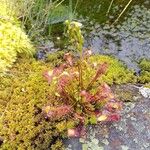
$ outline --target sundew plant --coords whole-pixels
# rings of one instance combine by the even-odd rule
[[[92,63],[90,63],[89,59],[91,56],[91,50],[83,50],[83,37],[81,31],[81,24],[77,22],[71,21],[73,22],[67,20],[65,23],[67,28],[66,32],[70,42],[74,48],[79,57],[80,58],[76,58],[72,53],[66,53],[64,56],[64,60],[65,62],[51,70],[45,71],[44,75],[47,80],[49,85],[53,87],[54,91],[49,99],[55,99],[55,107],[48,102],[43,108],[43,114],[48,121],[72,120],[73,126],[68,129],[68,137],[79,137],[85,135],[85,130],[84,126],[88,124],[97,124],[97,122],[112,121],[118,121],[120,118],[119,111],[121,108],[121,104],[115,97],[110,88],[106,83],[102,82],[97,82],[102,75],[106,73],[109,64],[105,63],[96,65]]]

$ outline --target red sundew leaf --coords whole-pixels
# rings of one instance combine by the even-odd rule
[[[67,63],[71,66],[73,66],[73,59],[71,54],[70,53],[66,53],[64,56],[64,61],[65,59]]]
[[[43,75],[45,77],[49,84],[50,84],[53,78],[53,70],[51,71],[45,71]]]
[[[105,83],[104,83],[101,88],[102,88],[102,92],[103,94],[108,96],[108,95],[112,96],[113,99],[114,97],[114,95],[113,95],[110,87]]]
[[[101,75],[105,74],[106,71],[108,67],[108,63],[104,63],[98,66],[100,67],[98,68],[96,74],[89,84],[87,88],[87,89],[91,87],[91,86]]]
[[[57,89],[60,96],[58,96],[62,98],[64,102],[69,103],[66,101],[72,101],[73,100],[71,96],[69,94],[65,89],[65,87],[61,86],[60,85]]]
[[[104,63],[98,66],[100,67],[98,68],[95,76],[94,78],[96,81],[98,77],[99,79],[100,75],[105,74],[106,71],[108,67],[108,64],[106,62]]]
[[[67,115],[69,115],[72,111],[72,107],[67,105],[62,105],[64,106],[54,107],[47,106],[43,108],[43,112],[45,113],[46,117],[52,120],[56,120],[64,117]]]
[[[71,106],[63,105],[65,106],[61,106],[56,109],[58,117],[59,115],[62,116],[60,115],[65,115],[71,112],[72,111],[72,107]]]
[[[90,94],[90,93],[85,90],[84,90],[80,92],[80,96],[83,97],[85,97],[86,102],[92,102],[94,100],[94,96]]]
[[[83,56],[88,57],[92,55],[92,50],[90,49],[86,49],[84,52]]]
[[[78,131],[74,128],[75,129],[68,129],[68,134],[67,132],[68,136],[69,137],[79,137],[79,135]]]
[[[72,78],[69,74],[65,74],[61,75],[61,76],[58,81],[57,85],[57,89],[61,96],[62,95],[63,96],[66,92],[65,91],[65,87],[71,83],[73,79]]]
[[[110,99],[114,99],[114,95],[111,90],[109,86],[105,83],[100,87],[99,88],[99,89],[97,93],[96,92],[95,96],[98,102],[99,101],[106,99],[109,100]]]
[[[80,96],[86,96],[87,94],[88,93],[84,90],[80,92]]]
[[[110,116],[109,114],[109,119],[107,120],[112,121],[119,121],[121,118],[119,114],[111,114]]]
[[[45,71],[43,75],[44,75],[44,76],[47,80],[49,84],[51,83],[54,77],[58,77],[64,70],[66,66],[67,65],[63,64],[61,65],[58,67],[57,67],[50,71]]]
[[[84,125],[80,125],[76,128],[70,129],[68,129],[68,137],[78,137],[79,138],[80,137],[85,138],[86,136],[86,129],[82,126]]]
[[[108,102],[108,104],[104,107],[110,112],[112,112],[116,111],[121,110],[122,106],[120,102],[114,102],[116,101],[112,102]]]
[[[100,115],[97,119],[97,121],[104,122],[102,121],[107,121],[108,120],[108,116],[105,114]]]
[[[51,118],[55,117],[55,112],[53,111],[48,111],[47,116],[47,118]]]
[[[70,79],[67,75],[64,75],[60,77],[58,82],[58,86],[59,86],[63,87],[70,83],[71,80]]]
[[[75,120],[79,120],[81,122],[79,123],[84,123],[85,122],[85,118],[82,116],[76,113],[74,115]]]
[[[66,68],[66,64],[63,64],[58,67],[54,68],[53,73],[54,76],[59,76],[62,72],[63,74],[64,69]]]
[[[102,112],[99,110],[95,110],[95,112],[94,112],[96,117],[100,117],[98,116],[102,115]]]

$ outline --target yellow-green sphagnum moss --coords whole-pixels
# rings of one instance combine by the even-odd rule
[[[110,85],[115,84],[119,84],[132,83],[136,82],[136,77],[134,76],[134,72],[130,70],[129,70],[118,60],[112,57],[104,55],[94,55],[96,56],[92,56],[89,61],[94,63],[94,65],[103,64],[101,63],[106,62],[108,63],[108,67],[106,75],[102,75],[104,76],[102,77],[100,82],[104,81],[105,82],[109,84]],[[89,73],[91,72],[89,69]]]
[[[0,146],[0,150],[16,150],[14,149],[23,150],[44,150],[51,149],[50,146],[63,149],[62,144],[58,137],[61,132],[56,125],[59,123],[51,122],[47,122],[43,116],[41,112],[42,107],[46,104],[48,100],[50,101],[53,106],[54,101],[49,99],[49,95],[54,92],[52,87],[50,87],[43,77],[43,73],[45,70],[50,68],[50,65],[45,64],[32,59],[19,59],[19,62],[14,65],[10,72],[9,76],[4,77],[0,77],[0,139],[2,143]]]
[[[150,84],[150,60],[146,59],[145,59],[141,60],[141,62],[139,64],[139,65],[141,69],[141,73],[138,79],[140,83],[146,83]]]
[[[61,64],[63,60],[63,57],[65,53],[64,51],[59,51],[49,54],[47,54],[46,58],[46,62],[50,62],[50,63],[54,65],[52,66],[56,66],[57,64],[57,66]]]
[[[11,1],[7,0],[1,0],[0,3],[0,19],[3,20],[14,22],[16,23],[17,20],[16,11],[13,11],[17,9],[13,7],[15,6],[13,6]]]
[[[16,59],[18,54],[26,55],[32,55],[34,51],[34,49],[30,42],[30,41],[27,36],[21,29],[21,28],[16,26],[9,22],[4,21],[0,21],[0,73],[4,73],[7,69],[9,67],[14,63]]]
[[[18,54],[23,56],[31,56],[34,52],[34,48],[30,41],[28,37],[25,33],[21,28],[18,21],[17,20],[14,16],[15,14],[9,10],[6,2],[2,1],[0,3],[0,42],[0,75],[1,75],[6,72],[8,68],[10,68],[15,61],[16,61]]]

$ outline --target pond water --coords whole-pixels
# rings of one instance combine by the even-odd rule
[[[127,10],[124,15],[120,18],[119,23],[113,25],[113,23],[128,2],[126,1],[119,1],[113,5],[109,15],[106,15],[111,1],[104,0],[100,1],[91,0],[86,3],[80,1],[79,10],[79,18],[85,27],[86,30],[85,35],[85,47],[90,47],[94,52],[104,54],[113,55],[123,61],[129,68],[134,69],[137,73],[139,70],[137,63],[141,58],[146,58],[150,59],[150,8],[149,10],[150,5],[150,1],[140,1],[140,6],[138,5],[139,1],[134,2]]]
[[[119,20],[115,25],[114,23],[117,18],[128,3],[130,1],[124,0],[114,0],[109,11],[109,7],[111,2],[110,0],[74,0],[73,3],[73,11],[77,14],[73,16],[75,20],[80,21],[83,25],[83,32],[85,40],[84,46],[92,49],[94,53],[98,53],[103,54],[112,55],[124,62],[130,69],[134,69],[137,73],[140,71],[138,67],[138,61],[143,58],[147,58],[150,59],[150,4],[150,0],[133,0],[132,2],[123,14],[119,19]],[[61,23],[54,26],[54,33],[53,31],[55,45],[58,49],[62,49],[63,40],[61,41],[58,37],[58,40],[54,37],[59,36],[61,39],[63,28]],[[53,51],[53,43],[50,43],[50,50]]]

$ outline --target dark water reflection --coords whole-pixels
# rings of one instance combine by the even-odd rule
[[[89,47],[96,53],[106,54],[115,56],[126,64],[129,68],[133,69],[139,73],[138,62],[141,58],[146,58],[150,59],[150,0],[134,0],[125,12],[123,16],[122,15],[117,24],[112,25],[115,20],[126,5],[130,1],[122,0],[114,0],[114,2],[108,16],[106,15],[108,8],[110,4],[110,0],[78,0],[78,5],[75,10],[76,0],[74,0],[73,7],[76,13],[76,20],[83,24],[83,31],[85,39],[85,47]],[[55,26],[53,24],[54,30],[53,35],[53,39],[55,46],[59,49],[64,49],[64,38],[65,37],[61,38],[63,31],[64,27],[61,23]],[[55,51],[55,48],[53,48],[54,43],[49,43],[48,46],[51,52]],[[63,40],[57,40],[57,37],[59,37]],[[65,4],[68,5],[68,3]]]
[[[82,21],[84,25],[87,29],[85,32],[85,47],[89,47],[96,53],[106,54],[113,55],[123,61],[129,68],[133,69],[137,72],[139,71],[138,64],[137,64],[139,60],[143,58],[147,58],[150,59],[150,9],[146,8],[144,5],[140,6],[136,5],[132,7],[132,11],[129,13],[127,15],[122,22],[117,25],[109,25],[112,23],[101,24],[95,20],[91,20],[91,18],[82,19]],[[150,2],[146,1],[147,6],[150,6]]]

